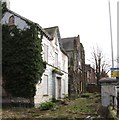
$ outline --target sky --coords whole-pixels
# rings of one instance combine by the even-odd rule
[[[28,19],[32,20],[32,21],[37,23],[43,28],[51,27],[54,26],[58,26],[60,31],[61,37],[64,38],[68,37],[72,37],[80,35],[80,41],[83,45],[85,50],[85,55],[87,65],[88,64],[92,63],[88,60],[92,57],[91,55],[93,47],[97,47],[98,46],[102,51],[105,58],[109,60],[111,65],[111,47],[110,28],[109,11],[108,0],[10,0],[10,9],[15,12]],[[114,59],[116,59],[117,55],[117,5],[117,1],[119,0],[110,0],[111,13],[112,27],[113,48],[114,54]],[[116,62],[115,65],[116,67]]]

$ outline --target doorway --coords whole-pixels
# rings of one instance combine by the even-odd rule
[[[60,99],[61,99],[61,78],[59,77],[57,77],[57,98]]]

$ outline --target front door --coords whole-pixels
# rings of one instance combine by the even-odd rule
[[[61,78],[58,77],[57,80],[57,89],[58,99],[61,99]]]

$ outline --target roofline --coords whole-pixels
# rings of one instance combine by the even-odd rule
[[[23,20],[28,21],[26,22],[32,23],[37,26],[48,39],[52,39],[50,36],[39,24],[32,21],[14,12],[7,8],[6,11],[7,11],[22,19]]]
[[[49,35],[45,29],[47,29],[49,28],[45,28],[43,29],[39,24],[32,21],[14,12],[7,8],[6,7],[6,11],[7,11],[22,19],[23,20],[28,21],[26,22],[32,23],[37,26],[40,30],[49,40],[53,40],[53,38]],[[68,56],[64,50],[60,47],[60,48],[63,54],[64,53],[68,58]],[[58,28],[58,26],[57,26],[53,26],[55,27],[50,27],[49,29],[57,27],[55,28]]]
[[[51,27],[43,28],[46,29],[57,28],[58,28],[58,26],[55,26]]]
[[[61,41],[63,39],[67,39],[76,38],[80,38],[80,35],[72,37],[61,38]]]
[[[85,68],[86,67],[96,70],[92,67],[91,68],[91,64],[85,64]]]
[[[50,40],[54,39],[48,34],[46,30],[45,30],[38,24],[37,23],[37,27],[40,28],[40,29],[46,37]]]
[[[56,31],[59,27],[57,26],[55,26],[51,27],[43,28],[47,33],[50,37],[49,41],[50,39],[52,41],[53,40],[55,36],[54,35],[52,36],[48,33],[46,29],[49,29],[56,28],[55,31],[56,33]]]
[[[68,57],[69,57],[67,53],[66,53],[64,49],[62,49],[61,45],[60,48],[61,52],[67,56]],[[45,29],[49,29],[56,28],[56,31],[58,29],[59,31],[59,27],[57,26],[52,26],[54,27],[43,28]],[[53,36],[52,39],[53,41]]]
[[[66,50],[64,50],[60,47],[61,52],[67,56],[69,58],[68,54],[64,51]]]
[[[36,23],[32,21],[18,14],[7,8],[6,11],[11,12],[9,13],[15,14],[15,16],[19,17],[23,20],[27,21],[31,23],[35,23],[34,24]]]

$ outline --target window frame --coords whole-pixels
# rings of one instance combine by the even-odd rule
[[[48,64],[48,44],[47,46],[44,42],[44,62],[45,60]]]
[[[58,54],[59,53],[55,52],[55,67],[58,67]]]
[[[43,81],[44,86],[42,87],[44,87],[43,92],[43,96],[48,96],[48,91],[49,93],[48,86],[48,75],[44,74],[43,78],[44,82]],[[45,79],[45,77],[46,77],[46,78]],[[45,87],[45,85],[46,85],[46,86]]]

